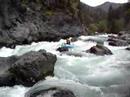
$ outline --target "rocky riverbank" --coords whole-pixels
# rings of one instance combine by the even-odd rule
[[[114,46],[126,46],[130,45],[130,31],[123,31],[119,32],[116,36],[111,35],[113,36],[109,36],[108,43],[109,41],[109,45]]]

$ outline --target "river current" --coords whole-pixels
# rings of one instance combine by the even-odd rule
[[[21,55],[30,51],[37,51],[41,49],[45,49],[48,52],[50,52],[57,55],[57,61],[55,65],[55,69],[54,72],[55,76],[53,77],[47,77],[45,81],[41,81],[33,87],[31,88],[27,88],[23,86],[5,87],[0,87],[0,97],[24,97],[26,92],[29,90],[31,92],[35,91],[35,88],[40,89],[46,89],[55,86],[66,88],[67,88],[74,92],[74,94],[78,97],[129,97],[130,93],[130,52],[124,49],[127,47],[117,47],[109,46],[106,40],[108,39],[108,35],[98,35],[96,36],[83,36],[79,37],[78,41],[72,43],[74,46],[74,48],[70,50],[70,54],[62,54],[55,50],[62,44],[66,41],[62,39],[58,42],[45,42],[33,43],[30,45],[26,45],[18,46],[17,45],[15,49],[11,49],[7,48],[4,47],[0,49],[0,57],[7,57],[13,55]],[[97,42],[102,43],[112,51],[113,55],[99,56],[83,52],[86,50],[97,44]],[[71,54],[82,55],[82,57],[78,56],[74,56]],[[50,97],[52,96],[48,96],[46,97]]]

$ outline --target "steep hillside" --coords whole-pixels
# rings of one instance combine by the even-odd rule
[[[96,7],[92,7],[82,3],[80,3],[80,13],[82,22],[85,26],[88,32],[91,34],[94,32],[103,32],[107,33],[105,32],[112,33],[117,33],[123,30],[130,30],[130,3],[128,3],[120,4],[107,2],[101,5]]]
[[[94,24],[99,22],[107,18],[107,13],[101,9],[100,8],[92,7],[83,3],[80,3],[80,14],[81,20],[85,27],[86,27],[86,31],[89,32],[86,34],[91,34],[97,30],[97,28]],[[92,27],[92,29],[94,28],[94,30],[92,30],[91,29],[91,25]]]
[[[130,3],[124,3],[126,4],[122,4],[122,6],[118,7],[120,8],[115,9],[112,7],[110,7],[108,14],[108,19],[107,17],[108,25],[108,32],[113,33],[117,33],[122,30],[130,30]]]
[[[121,6],[123,5],[119,3],[106,2],[104,3],[103,4],[96,7],[97,8],[101,9],[106,12],[108,12],[111,5],[113,8],[114,9],[116,9],[120,7]]]
[[[87,25],[89,25],[89,23],[93,23],[93,22],[97,21],[102,18],[102,13],[104,13],[102,10],[92,7],[83,3],[80,3],[80,14],[82,17],[83,19],[84,17],[83,22],[86,22]]]

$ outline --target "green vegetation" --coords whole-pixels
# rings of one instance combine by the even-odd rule
[[[78,12],[78,8],[80,0],[70,0],[69,3],[70,1],[71,10],[74,15],[77,16]]]
[[[102,20],[97,23],[91,24],[88,26],[88,31],[92,33],[93,32],[107,32],[107,21],[106,20]]]
[[[110,6],[108,11],[106,12],[105,12],[102,10],[97,8],[93,8],[89,6],[82,4],[81,5],[81,10],[80,15],[82,16],[80,16],[82,21],[88,30],[87,32],[98,32],[103,33],[101,32],[113,33],[117,33],[123,30],[130,30],[130,3],[125,3],[127,4],[123,4],[117,8],[112,8],[114,7]]]
[[[22,4],[27,4],[28,2],[28,0],[22,0]]]
[[[97,23],[98,32],[107,32],[107,21],[106,20],[102,20]]]
[[[130,5],[128,4],[124,4],[124,5],[114,10],[111,6],[109,9],[107,21],[108,23],[108,32],[111,33],[117,33],[122,30],[126,30],[126,29],[130,30],[130,28],[127,28],[127,26],[130,22]]]
[[[54,14],[54,12],[53,11],[48,9],[47,11],[47,9],[43,11],[43,15],[48,16],[53,16]]]
[[[88,32],[93,33],[98,31],[98,28],[96,24],[90,24],[88,27]]]

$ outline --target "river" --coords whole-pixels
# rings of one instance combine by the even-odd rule
[[[129,95],[130,91],[130,52],[124,49],[127,47],[117,47],[109,46],[107,42],[108,35],[98,35],[96,36],[82,36],[78,38],[80,39],[72,44],[76,47],[70,50],[70,52],[77,53],[83,55],[82,57],[71,56],[66,54],[62,54],[55,50],[66,40],[63,40],[63,39],[58,42],[45,42],[33,43],[30,45],[26,45],[18,46],[14,49],[10,49],[4,47],[0,49],[0,57],[7,57],[13,55],[21,55],[30,51],[37,51],[41,49],[45,49],[47,51],[57,55],[57,61],[55,65],[54,76],[55,77],[47,77],[45,81],[41,81],[33,87],[39,87],[39,89],[45,89],[54,86],[64,87],[69,89],[73,91],[77,97],[129,97],[126,95]],[[30,89],[31,92],[34,91],[32,88],[27,88],[23,86],[15,86],[13,87],[0,87],[0,97],[24,97],[25,93]],[[102,43],[112,51],[113,55],[99,56],[83,52],[84,51],[88,49],[97,44],[95,41],[86,41],[89,40],[95,40],[101,43]],[[46,97],[50,97],[52,96],[48,96]]]

